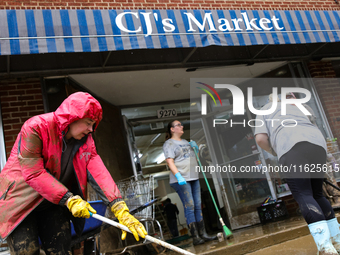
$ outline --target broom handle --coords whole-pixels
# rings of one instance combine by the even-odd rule
[[[194,146],[193,149],[195,153],[197,160],[202,171],[201,171],[203,175],[209,191],[214,205],[217,212],[218,216],[223,228],[224,228],[225,224],[221,216],[219,211],[213,194],[210,188],[210,186],[207,179],[205,174],[203,170],[203,168],[197,153],[196,150],[197,150]],[[226,232],[225,234],[228,236],[228,235]]]
[[[160,245],[164,247],[185,255],[195,255],[192,253],[175,246],[158,239],[155,238],[148,235],[146,235],[145,238],[147,240]],[[131,233],[131,231],[125,226],[119,223],[102,216],[97,214],[92,214],[90,211],[90,214],[92,217],[111,225],[116,227],[127,232]]]

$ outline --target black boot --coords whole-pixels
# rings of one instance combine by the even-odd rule
[[[193,222],[189,224],[189,227],[191,235],[193,239],[193,245],[197,245],[205,243],[204,242],[204,240],[199,237],[201,236],[199,236],[197,227],[196,222]]]
[[[217,240],[215,239],[217,239],[217,235],[208,235],[206,232],[204,222],[203,220],[199,222],[197,222],[199,236],[205,241]]]

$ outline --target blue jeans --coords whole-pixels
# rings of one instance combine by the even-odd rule
[[[187,185],[180,185],[177,183],[173,183],[169,185],[178,193],[184,207],[184,211],[186,219],[188,225],[193,222],[199,222],[203,220],[202,212],[201,207],[201,197],[199,180],[196,180],[192,181],[187,181]]]

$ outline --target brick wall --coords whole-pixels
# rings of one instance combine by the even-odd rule
[[[9,156],[11,149],[14,144],[16,138],[24,122],[29,118],[36,115],[44,113],[40,80],[41,79],[24,79],[20,80],[16,79],[11,79],[9,80],[4,80],[0,81],[0,98],[2,115],[7,157]]]
[[[50,0],[38,1],[24,0],[20,1],[14,0],[0,1],[0,9],[212,9],[233,9],[237,10],[262,9],[269,10],[273,9],[280,10],[339,10],[340,6],[333,0],[327,0],[321,1],[313,0],[299,1],[301,0],[276,1],[236,0],[113,0],[109,1],[101,0]]]
[[[314,82],[316,89],[321,101],[329,123],[334,137],[340,138],[340,103],[339,105],[340,97],[340,87],[339,80],[335,78],[336,74],[331,62],[329,61],[320,61],[316,62],[308,62],[308,68],[312,77],[315,78],[329,78],[327,79],[315,79]],[[339,144],[340,140],[339,138],[338,142]]]

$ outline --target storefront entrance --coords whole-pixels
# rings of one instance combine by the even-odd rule
[[[164,177],[169,175],[162,150],[165,139],[165,132],[167,124],[175,118],[183,123],[185,132],[184,139],[189,140],[195,140],[200,147],[209,156],[201,159],[203,167],[210,166],[229,167],[254,166],[259,168],[269,165],[278,165],[277,158],[263,151],[256,145],[254,137],[254,129],[248,126],[244,128],[226,126],[220,126],[213,130],[209,124],[209,119],[216,118],[227,119],[232,117],[233,104],[218,108],[218,113],[202,118],[199,114],[199,101],[193,102],[184,101],[176,103],[157,103],[145,106],[138,106],[123,108],[121,113],[126,116],[130,132],[133,131],[135,142],[131,143],[131,148],[135,147],[132,160],[139,166],[144,174],[158,175],[164,186],[169,181]],[[291,194],[284,180],[280,178],[280,174],[258,173],[251,175],[251,173],[237,174],[216,172],[212,173],[206,172],[209,183],[213,188],[214,193],[220,207],[226,214],[232,228],[235,229],[253,225],[260,222],[257,212],[257,208],[270,196],[273,200]],[[278,77],[292,79],[293,86],[308,88],[313,94],[313,99],[308,103],[316,115],[317,123],[325,137],[330,136],[329,128],[323,112],[312,84],[302,84],[299,79],[306,76],[303,65],[299,63],[291,63],[279,67],[269,72],[264,73],[259,77]],[[255,92],[253,99],[256,105],[261,108],[268,100],[268,96],[271,91],[271,86],[263,86]],[[173,110],[178,115],[159,118],[156,113],[163,110]],[[245,114],[240,121],[247,121],[256,117],[245,107]],[[201,178],[202,194],[207,191],[206,185],[202,175]],[[168,187],[164,188],[169,193],[174,192]],[[217,145],[211,143],[217,140]],[[247,83],[241,85],[246,87]]]
[[[265,199],[270,196],[275,198],[276,194],[271,185],[268,184],[272,181],[267,174],[251,173],[247,172],[242,174],[233,174],[232,169],[240,169],[240,167],[252,166],[256,166],[260,169],[262,165],[262,152],[255,142],[253,131],[250,127],[242,128],[233,128],[220,126],[216,129],[209,125],[207,119],[202,119],[202,123],[205,128],[206,140],[207,146],[215,151],[209,151],[212,159],[210,164],[216,172],[212,174],[220,186],[222,197],[225,197],[225,204],[232,229],[235,229],[255,224],[260,222],[257,212],[257,207],[262,204]],[[222,118],[232,115],[232,105],[220,110],[220,114],[208,118]],[[210,144],[216,141],[219,144]],[[213,149],[214,148],[219,148],[219,150]]]

